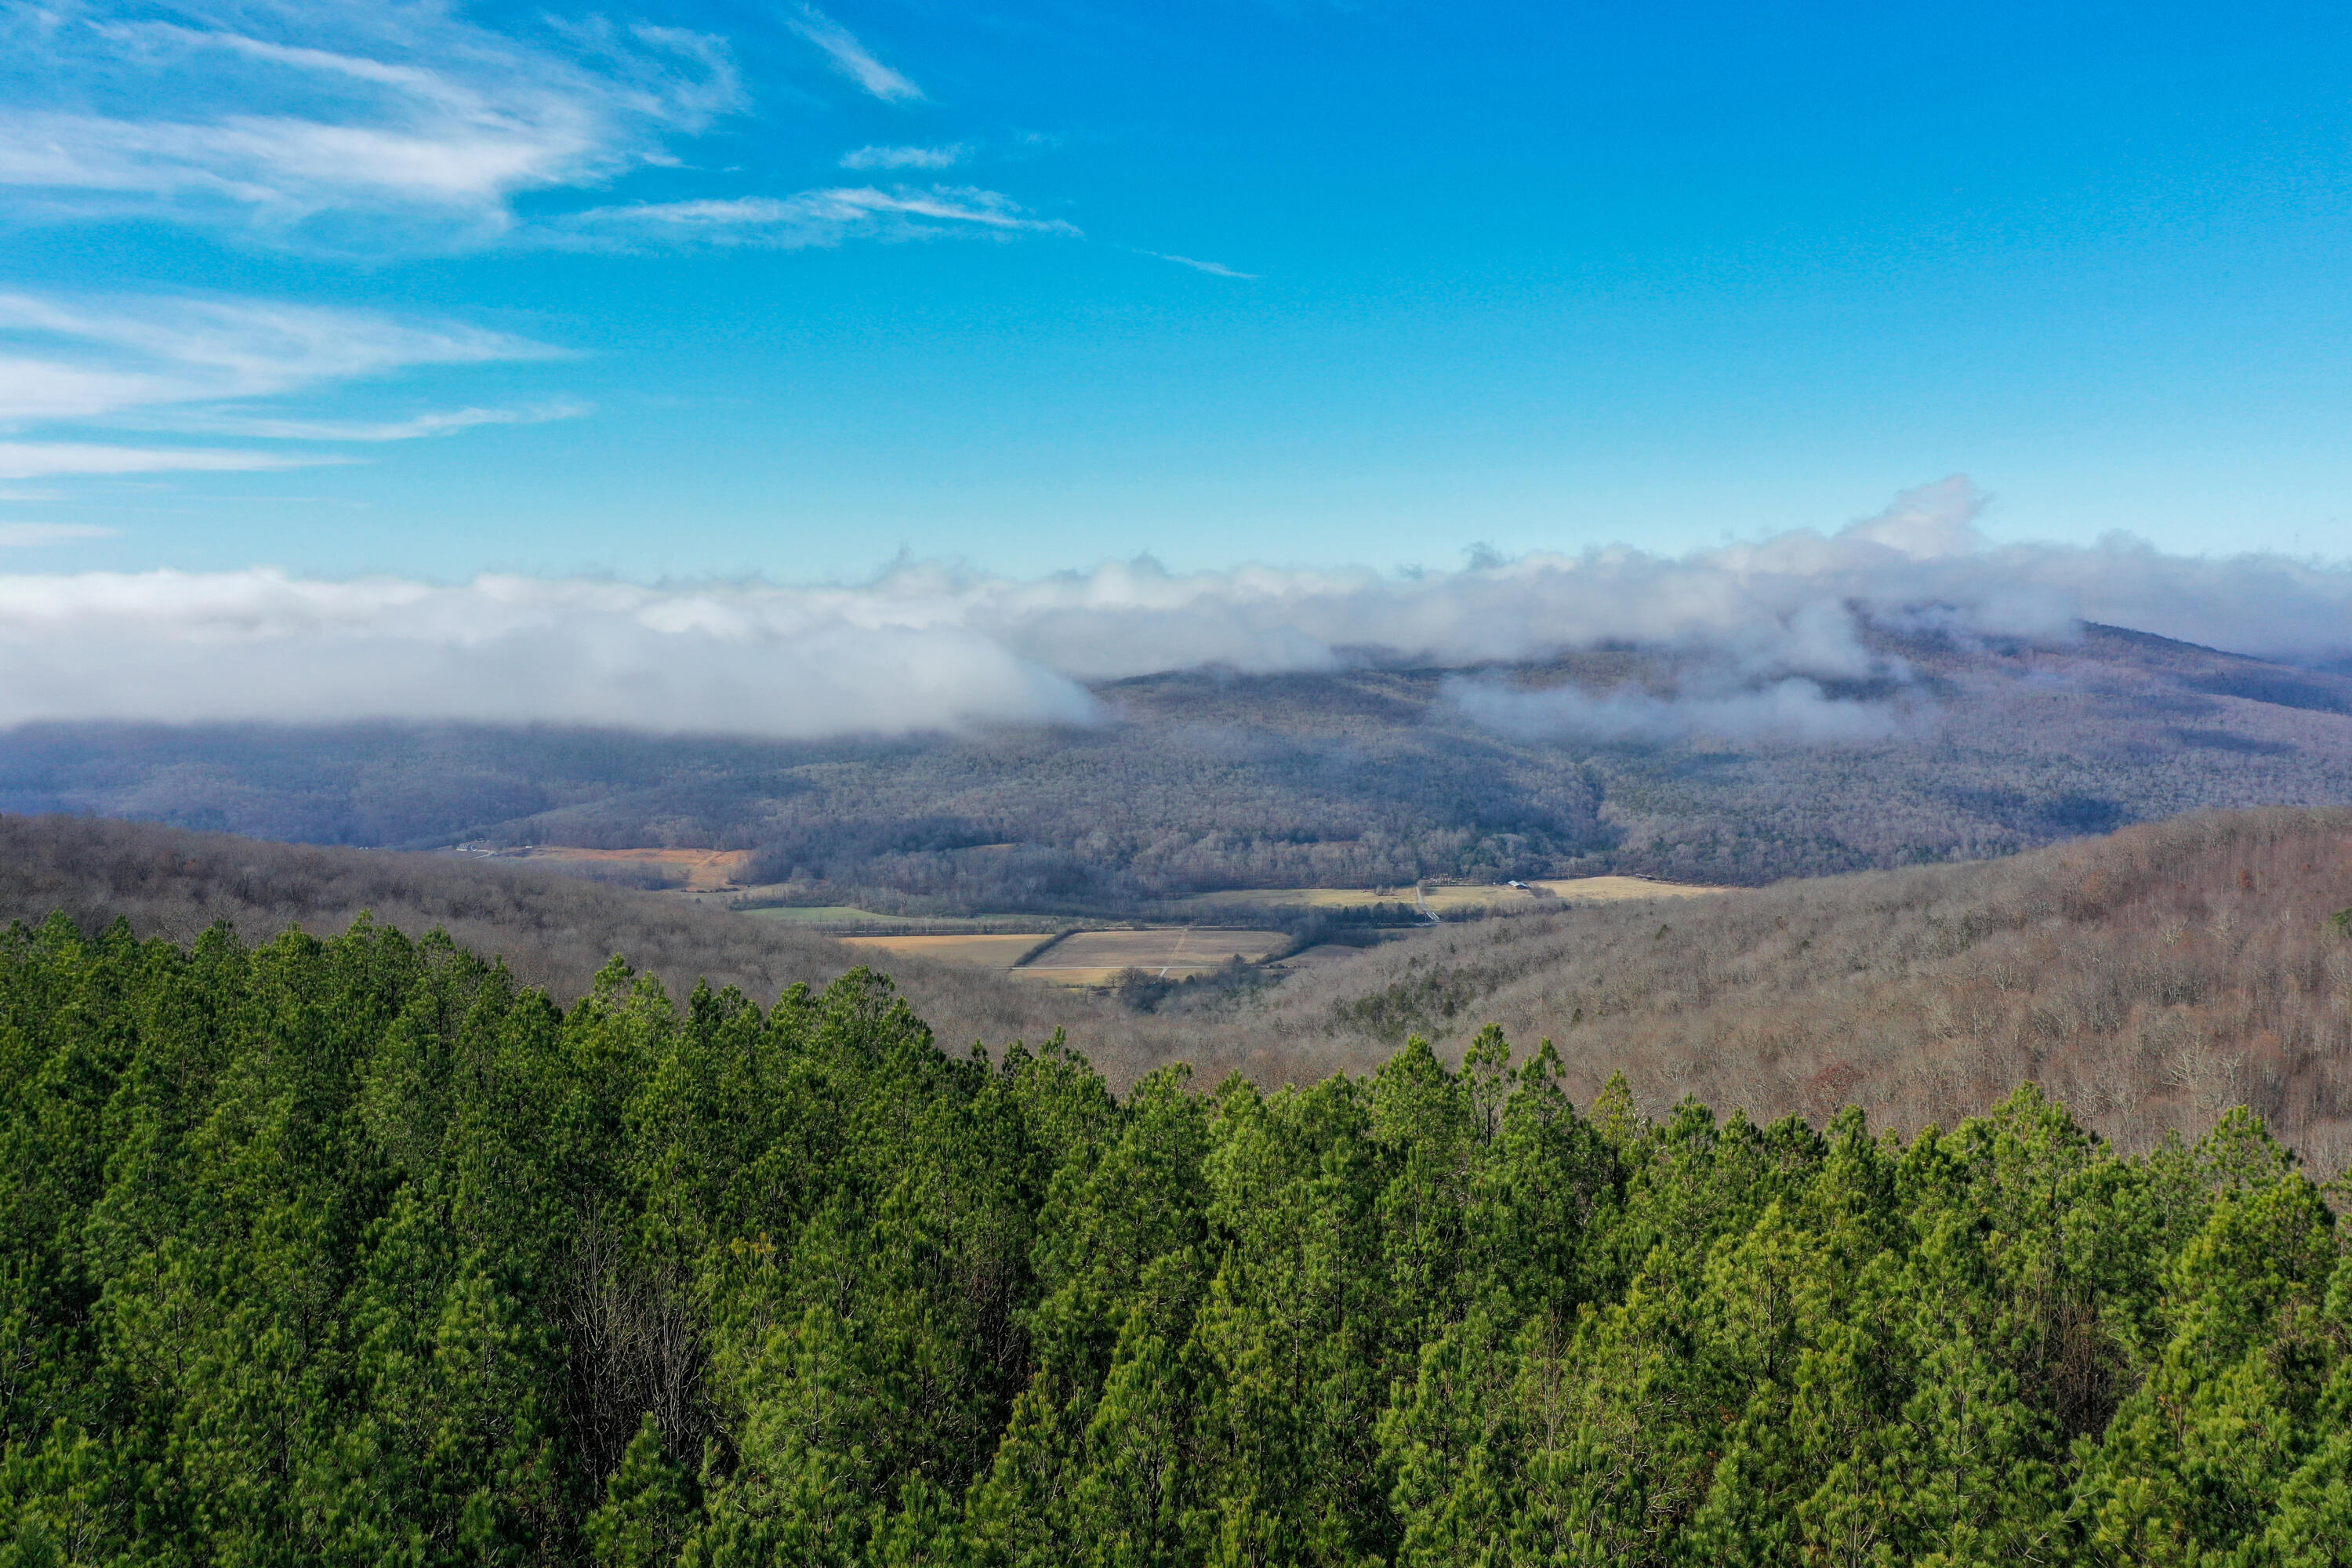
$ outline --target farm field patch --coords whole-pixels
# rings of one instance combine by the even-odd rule
[[[1238,906],[1286,909],[1304,908],[1360,908],[1385,902],[1411,907],[1414,901],[1413,890],[1410,888],[1381,890],[1324,888],[1242,889],[1190,895],[1179,902],[1198,906]]]
[[[637,868],[682,878],[686,891],[707,891],[733,887],[753,855],[750,850],[674,849],[661,848],[596,849],[561,846],[536,846],[488,852],[483,858],[505,860],[518,860],[556,869],[567,865],[587,868]]]
[[[1566,901],[1615,901],[1665,898],[1685,898],[1725,893],[1735,889],[1727,887],[1696,884],[1679,884],[1623,876],[1603,876],[1581,879],[1543,880],[1533,885],[1546,889]]]
[[[1114,985],[1129,966],[1100,966],[1079,968],[1048,968],[1022,965],[1004,972],[1009,977],[1027,980],[1035,984],[1079,988],[1105,988]],[[1178,976],[1196,971],[1179,970],[1173,973]]]
[[[1570,901],[1605,901],[1705,895],[1727,890],[1713,886],[1669,883],[1625,875],[1542,880],[1521,889],[1492,884],[1438,884],[1427,888],[1417,902],[1413,888],[1381,889],[1307,888],[1238,889],[1193,895],[1182,901],[1192,905],[1288,909],[1304,908],[1341,909],[1389,904],[1410,909],[1424,908],[1439,916],[1476,909],[1509,910],[1535,907],[1542,898],[1531,889],[1539,888]]]
[[[1116,973],[1132,966],[1158,974],[1176,974],[1219,968],[1236,957],[1250,963],[1259,962],[1284,945],[1287,939],[1282,932],[1243,929],[1167,927],[1138,930],[1081,931],[1066,938],[1017,972],[1064,980],[1066,984],[1104,984],[1103,980],[1076,978],[1079,973]]]
[[[927,934],[907,933],[845,937],[841,939],[846,946],[914,955],[982,968],[1008,969],[1046,939],[1040,934]]]
[[[933,921],[877,913],[851,906],[840,905],[816,906],[767,906],[751,908],[739,911],[754,918],[797,924],[842,924],[845,923],[914,926],[939,923]]]

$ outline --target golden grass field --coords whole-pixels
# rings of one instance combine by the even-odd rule
[[[1582,879],[1546,880],[1535,883],[1568,901],[1618,901],[1665,898],[1685,898],[1722,893],[1735,889],[1720,886],[1673,883],[1623,876],[1603,876]]]
[[[1089,931],[1071,934],[1045,951],[1035,963],[1019,964],[1018,961],[1045,940],[1040,934],[874,934],[843,938],[845,945],[882,952],[921,956],[948,963],[997,970],[1025,979],[1071,987],[1100,987],[1114,984],[1122,972],[1134,967],[1157,974],[1178,976],[1217,969],[1236,957],[1255,963],[1280,949],[1288,939],[1279,931],[1213,928],[1162,927],[1136,930]]]
[[[688,891],[708,891],[735,886],[737,878],[751,858],[751,850],[736,850],[638,848],[606,850],[551,846],[532,847],[525,851],[502,853],[499,858],[544,863],[653,867],[686,874]]]
[[[1149,929],[1081,931],[1062,940],[1020,973],[1064,979],[1067,984],[1105,984],[1106,980],[1077,980],[1078,973],[1114,975],[1130,966],[1157,973],[1177,974],[1221,967],[1235,956],[1254,963],[1281,948],[1288,940],[1283,932],[1243,929],[1164,927]]]
[[[791,924],[838,925],[842,924],[912,925],[934,924],[935,921],[876,913],[854,907],[842,905],[816,906],[793,905],[756,907],[740,911],[751,917]],[[1033,938],[1032,942],[1043,940],[1041,936]]]
[[[1041,934],[908,934],[859,935],[840,939],[850,947],[922,956],[943,962],[994,969],[1008,969],[1047,938]]]
[[[1264,908],[1359,908],[1385,903],[1417,908],[1414,891],[1410,886],[1399,889],[1241,889],[1194,895],[1182,901],[1203,906],[1238,904]],[[1727,890],[1713,886],[1672,883],[1622,876],[1545,880],[1534,884],[1568,901],[1588,902],[1699,896]],[[1423,904],[1439,916],[1475,908],[1527,908],[1540,901],[1537,892],[1492,884],[1443,885],[1430,886],[1423,895]]]

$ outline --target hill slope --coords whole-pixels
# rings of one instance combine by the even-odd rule
[[[1357,668],[1311,675],[1170,674],[1101,685],[1104,722],[1089,727],[793,744],[551,730],[378,725],[330,728],[26,726],[0,736],[0,810],[92,812],[289,840],[419,847],[459,841],[757,848],[756,879],[793,883],[806,900],[908,910],[1128,909],[1202,889],[1633,871],[1685,880],[1737,883],[1990,856],[2197,809],[2352,802],[2352,679],[2092,626],[2070,643],[2000,645],[1872,632],[1883,679],[1717,689],[1727,672],[1662,653],[1590,652],[1548,664],[1469,670]]]
[[[54,927],[0,938],[0,1563],[532,1565],[542,1568],[1345,1564],[1951,1563],[2054,1563],[2342,1564],[2352,1532],[2352,1263],[2327,1199],[2252,1117],[2233,1111],[2189,1146],[2120,1158],[2031,1088],[1948,1132],[1895,1142],[1853,1112],[1822,1130],[1682,1108],[1649,1122],[1614,1096],[1576,1112],[1546,1056],[1448,1068],[1414,1044],[1364,1076],[1270,1095],[1161,1073],[1125,1097],[1056,1048],[982,1062],[940,1051],[918,1017],[857,977],[760,1009],[724,994],[683,1009],[621,984],[560,1014],[470,954],[373,927],[331,942],[89,942]]]
[[[2332,916],[2352,905],[2352,810],[2204,813],[1990,862],[1800,881],[1671,904],[1601,905],[1434,930],[1288,983],[1264,1010],[1239,1019],[1235,1047],[1254,1062],[1338,1055],[1351,1036],[1369,1052],[1419,1031],[1454,1045],[1490,1022],[1520,1042],[1554,1038],[1580,1104],[1622,1068],[1643,1102],[1660,1110],[1685,1095],[1819,1119],[1853,1101],[1882,1121],[1950,1125],[2026,1078],[2041,1081],[2126,1146],[2145,1146],[2167,1129],[2202,1126],[2223,1106],[2249,1103],[2317,1163],[2337,1169],[2352,1159],[2352,935]]]
[[[1640,1102],[1661,1111],[1686,1092],[1770,1117],[1793,1110],[1818,1118],[1851,1100],[1890,1124],[1951,1123],[2032,1077],[2064,1094],[2090,1124],[2134,1147],[2244,1100],[2324,1168],[2352,1160],[2352,941],[2329,917],[2352,904],[2352,810],[2206,813],[1995,861],[1800,881],[1668,905],[1599,905],[1427,930],[1248,994],[1181,986],[1153,1013],[917,960],[893,959],[890,973],[949,1042],[1041,1040],[1059,1027],[1118,1085],[1177,1058],[1212,1079],[1239,1069],[1269,1085],[1367,1070],[1414,1031],[1453,1054],[1490,1021],[1523,1047],[1553,1037],[1579,1104],[1622,1068]],[[294,922],[319,933],[341,930],[363,909],[413,931],[439,924],[565,999],[581,994],[607,955],[630,951],[680,994],[701,973],[766,1001],[793,980],[826,981],[855,961],[824,938],[655,896],[444,859],[278,846],[104,821],[0,818],[0,921],[65,909],[89,927],[122,913],[142,933],[184,937],[222,917],[256,937]]]
[[[794,982],[823,985],[863,961],[847,947],[791,926],[501,864],[350,848],[287,845],[106,819],[0,816],[0,921],[37,922],[60,910],[89,932],[124,918],[140,936],[189,942],[215,921],[227,921],[250,942],[294,926],[321,936],[343,932],[363,913],[414,935],[439,927],[469,950],[502,960],[524,984],[544,988],[564,1004],[586,993],[604,963],[621,953],[683,997],[700,977],[768,1002]],[[1081,1028],[1107,1011],[1084,998],[1014,984],[971,970],[914,960],[892,963],[893,979],[948,1041],[1045,1039],[1057,1027]]]

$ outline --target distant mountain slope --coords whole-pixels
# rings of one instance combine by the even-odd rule
[[[1092,727],[815,744],[657,738],[618,732],[441,726],[28,726],[0,735],[0,810],[88,812],[289,840],[419,847],[472,839],[614,847],[666,845],[756,849],[761,879],[798,882],[814,902],[847,898],[905,910],[1121,908],[1212,888],[1392,884],[1428,875],[1486,878],[1628,870],[1684,879],[1740,882],[1994,855],[2194,809],[2352,802],[2352,679],[2094,626],[2071,644],[1998,646],[1875,633],[1871,652],[1892,675],[1708,691],[1738,676],[1660,654],[1595,652],[1542,665],[1463,671],[1365,668],[1311,675],[1166,674],[1099,687],[1107,721]]]

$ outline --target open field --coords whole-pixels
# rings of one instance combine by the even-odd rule
[[[1178,901],[1183,904],[1197,906],[1239,906],[1276,909],[1314,908],[1318,909],[1363,908],[1385,902],[1411,907],[1415,900],[1411,886],[1400,889],[1374,889],[1317,888],[1244,889],[1194,894]]]
[[[853,949],[919,956],[941,962],[995,969],[1009,969],[1046,938],[1035,933],[995,934],[908,934],[851,936],[839,940]]]
[[[1496,884],[1438,884],[1426,888],[1417,903],[1414,889],[1344,889],[1309,888],[1240,889],[1195,895],[1181,901],[1199,907],[1238,906],[1264,909],[1352,909],[1384,904],[1427,909],[1440,917],[1474,910],[1535,910],[1547,900],[1530,889],[1539,888],[1563,900],[1586,902],[1698,896],[1727,890],[1715,886],[1660,881],[1636,877],[1612,875],[1538,881],[1522,889]]]
[[[1163,977],[1215,969],[1236,958],[1255,963],[1281,948],[1288,939],[1281,932],[1241,929],[1166,927],[1139,930],[1080,931],[1066,938],[1041,954],[1038,961],[1014,972],[1024,976],[1053,979],[1068,984],[1105,984],[1124,969],[1138,968]]]
[[[490,851],[481,858],[529,863],[540,869],[561,870],[570,868],[621,869],[635,868],[667,876],[682,876],[688,891],[709,891],[734,887],[752,857],[752,851],[697,848],[651,848],[596,849],[558,846],[536,846],[528,847]]]
[[[1661,881],[1643,878],[1611,875],[1591,878],[1542,880],[1530,885],[1544,889],[1565,900],[1586,902],[1609,902],[1665,898],[1685,898],[1723,893],[1732,889],[1724,887]]]
[[[819,906],[773,906],[754,908],[739,911],[753,918],[796,925],[869,924],[886,926],[919,926],[940,923],[937,921],[879,914],[846,905],[823,905]]]
[[[1055,968],[1025,966],[1004,971],[1008,977],[1049,985],[1080,989],[1101,989],[1114,986],[1128,966],[1099,966],[1081,968]],[[1179,974],[1195,972],[1179,971]]]

